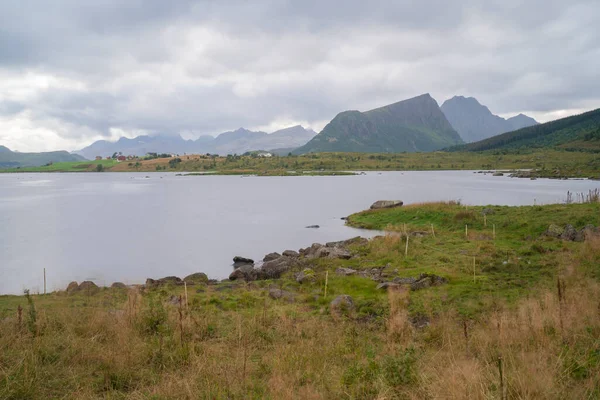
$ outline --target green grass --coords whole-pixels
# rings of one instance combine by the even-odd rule
[[[37,167],[25,167],[0,170],[0,172],[95,172],[98,165],[102,165],[104,168],[109,169],[119,163],[114,160],[95,160],[97,161],[58,162],[50,165]]]

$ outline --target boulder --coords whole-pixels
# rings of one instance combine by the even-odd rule
[[[571,225],[567,224],[563,232],[560,236],[561,240],[574,241],[577,237],[578,233],[576,229]]]
[[[494,209],[490,208],[483,208],[482,212],[480,212],[484,215],[491,215],[495,213]]]
[[[314,257],[315,253],[324,245],[317,243],[313,243],[309,248],[303,249],[300,250],[300,254],[305,256],[306,257]]]
[[[423,289],[434,286],[438,286],[447,283],[447,279],[433,274],[421,274],[411,286],[410,285],[411,290],[415,291]]]
[[[258,276],[258,271],[251,265],[246,264],[234,270],[229,276],[229,280],[244,280],[248,282],[256,280]]]
[[[398,277],[393,279],[393,282],[400,285],[411,285],[417,281],[417,278],[412,277],[408,277],[402,278]]]
[[[295,297],[293,293],[279,289],[275,288],[273,288],[269,290],[269,297],[270,297],[275,300],[283,299],[289,302],[293,302],[295,301]]]
[[[352,257],[351,253],[347,250],[343,248],[337,247],[328,247],[322,246],[311,256],[314,258],[319,258],[342,259],[349,259]],[[308,257],[311,258],[310,254]]]
[[[174,305],[179,305],[180,303],[180,298],[179,296],[171,295],[168,301],[169,304]]]
[[[293,258],[297,258],[301,255],[299,253],[293,250],[286,250],[282,253],[284,257],[285,256]]]
[[[356,270],[349,268],[339,268],[334,272],[338,275],[347,276],[354,275],[358,272]]]
[[[309,282],[314,282],[316,279],[315,273],[312,269],[308,268],[305,268],[305,269],[296,275],[296,281],[301,284]]]
[[[348,295],[338,295],[330,304],[330,312],[333,314],[338,315],[346,313],[350,313],[355,310],[355,305],[352,297]]]
[[[321,227],[318,225],[308,225],[310,226],[306,226],[306,228],[309,228],[316,229]]]
[[[234,269],[239,268],[245,265],[254,265],[254,260],[251,259],[238,256],[235,256],[233,259],[233,265]]]
[[[326,247],[346,247],[350,245],[364,245],[368,244],[368,239],[358,236],[353,238],[341,241],[334,242],[330,242],[326,243]]]
[[[79,287],[79,284],[75,281],[73,281],[69,283],[66,289],[67,293],[71,293],[77,291]]]
[[[208,277],[205,273],[201,272],[191,274],[185,277],[183,280],[187,285],[207,284],[208,282]]]
[[[93,294],[98,292],[99,288],[94,282],[90,281],[84,281],[79,285],[78,290],[78,291],[83,292],[87,294]]]
[[[120,282],[114,282],[111,286],[111,288],[124,289],[128,288],[127,287],[124,283]]]
[[[159,285],[183,285],[183,281],[181,278],[174,276],[169,276],[165,277],[158,279]]]
[[[504,173],[500,172],[497,172],[493,173],[493,176],[504,176]]]
[[[551,237],[558,238],[564,233],[564,229],[561,227],[557,225],[553,224],[552,223],[544,233],[544,235]]]
[[[403,205],[403,202],[399,200],[381,200],[374,202],[370,207],[371,210],[377,209],[392,208],[399,207]]]
[[[280,258],[264,263],[258,272],[258,277],[261,279],[275,279],[280,278],[282,274],[290,270],[294,266],[296,265],[296,259],[289,257],[285,256],[281,256]]]
[[[282,256],[278,253],[277,252],[273,252],[266,255],[265,256],[263,259],[263,262],[266,262],[274,260]],[[284,253],[285,255],[285,252]]]

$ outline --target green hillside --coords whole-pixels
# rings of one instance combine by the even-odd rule
[[[346,111],[339,114],[316,136],[304,146],[300,147],[293,153],[298,154],[320,152],[368,152],[372,153],[391,152],[415,152],[432,151],[457,144],[462,142],[459,135],[450,125],[434,99],[428,93],[420,96],[366,112],[352,111]]]
[[[509,132],[477,142],[450,148],[454,151],[515,150],[537,148],[561,148],[567,150],[590,151],[600,151],[600,108],[585,113]]]
[[[86,159],[78,155],[71,154],[66,151],[45,152],[39,153],[26,153],[14,152],[4,146],[0,146],[0,168],[34,167],[45,165],[50,163],[82,161]]]

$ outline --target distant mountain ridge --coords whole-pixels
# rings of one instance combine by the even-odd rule
[[[452,127],[440,109],[436,101],[427,93],[419,96],[365,112],[354,111],[345,111],[340,113],[316,136],[304,146],[293,152],[297,154],[316,152],[409,152],[432,151],[464,142]]]
[[[12,152],[9,148],[0,145],[0,168],[11,168],[35,166],[41,166],[50,163],[74,161],[82,161],[85,159],[78,155],[71,154],[66,151],[45,152],[37,153],[28,153]]]
[[[516,116],[508,119],[492,114],[488,107],[481,104],[473,97],[454,96],[454,97],[444,102],[440,108],[452,126],[459,134],[464,141],[468,143],[481,140],[507,132],[538,124],[534,119],[522,114]]]
[[[600,151],[600,108],[585,113],[515,130],[477,142],[467,144],[451,148],[452,151],[475,151],[529,149],[534,148],[560,148],[568,150]]]
[[[232,131],[222,133],[215,137],[206,135],[194,140],[185,140],[179,135],[139,136],[133,139],[121,138],[116,142],[101,140],[76,152],[90,160],[98,156],[106,157],[118,152],[128,155],[142,156],[150,152],[159,152],[180,154],[207,153],[224,155],[237,153],[242,154],[248,151],[261,150],[268,150],[280,148],[295,148],[303,145],[316,135],[316,132],[299,125],[282,129],[269,134],[261,131],[252,131],[242,128]]]

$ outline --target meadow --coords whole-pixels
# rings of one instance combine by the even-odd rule
[[[387,235],[350,246],[352,259],[299,259],[301,264],[278,280],[230,281],[182,287],[168,285],[153,289],[137,286],[124,289],[108,288],[73,293],[57,292],[44,295],[0,296],[0,398],[221,399],[253,398],[258,399],[369,399],[488,398],[592,399],[600,397],[600,238],[590,225],[600,225],[600,204],[592,191],[581,203],[518,207],[469,207],[456,203],[427,203],[358,213],[349,217],[349,225],[388,230]],[[415,290],[399,283],[382,290],[370,277],[340,275],[337,268],[350,268],[360,272],[377,268],[386,282],[428,273],[443,277],[447,283]],[[339,295],[350,295],[354,304],[340,310],[329,305]],[[295,274],[310,267],[315,279],[298,283]],[[572,236],[555,237],[562,232],[584,232],[575,242]]]

